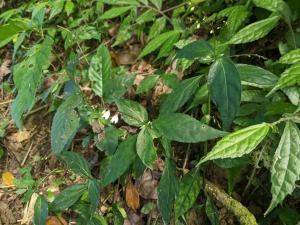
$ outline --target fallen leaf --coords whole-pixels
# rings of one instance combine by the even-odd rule
[[[20,143],[30,138],[31,134],[31,132],[27,130],[23,129],[25,130],[19,131],[16,133],[12,134],[9,138],[12,142],[13,141]]]
[[[130,178],[127,184],[126,189],[126,203],[128,207],[135,210],[139,208],[140,207],[140,203],[139,194],[137,190],[133,184],[132,183],[131,178]]]
[[[68,225],[68,224],[64,218],[60,217],[53,216],[49,216],[47,219],[46,225]]]
[[[34,207],[37,199],[39,195],[37,193],[33,193],[29,202],[26,206],[24,210],[24,214],[22,220],[21,219],[21,224],[27,224],[27,225],[31,224],[32,220],[33,220],[34,212]]]
[[[2,184],[5,186],[14,186],[14,177],[12,173],[8,171],[4,172],[3,171],[2,178]]]
[[[141,197],[142,197],[145,199],[157,199],[158,197],[157,188],[158,184],[158,180],[154,177],[153,173],[149,170],[146,170],[142,176],[138,179],[137,183],[138,191]]]
[[[10,69],[11,60],[5,60],[0,67],[0,83],[3,79],[3,78],[9,74],[10,74],[11,70]]]
[[[2,222],[4,224],[16,224],[17,221],[12,211],[9,207],[5,202],[1,202],[0,200],[0,223]]]

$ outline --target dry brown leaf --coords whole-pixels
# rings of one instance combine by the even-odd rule
[[[11,60],[5,60],[0,67],[0,82],[2,81],[4,77],[8,75],[11,71],[10,68]]]
[[[17,221],[12,211],[6,203],[2,201],[0,201],[0,225],[1,223],[1,222],[6,225],[7,224],[16,224]]]
[[[146,170],[143,175],[139,178],[137,183],[138,191],[141,197],[142,197],[145,199],[157,199],[158,197],[157,188],[158,184],[158,180],[154,177],[153,173],[149,170]]]
[[[126,187],[126,203],[128,207],[135,210],[139,208],[140,207],[140,203],[139,194],[137,190],[133,184],[132,183],[131,179],[129,179],[129,180]]]
[[[49,216],[47,219],[46,225],[68,225],[68,224],[65,219],[61,217]]]
[[[12,134],[9,138],[10,140],[20,143],[24,141],[29,139],[31,135],[31,132],[27,130],[21,130],[23,131],[19,131],[16,133]]]
[[[2,184],[5,186],[14,186],[14,177],[12,173],[8,171],[4,172],[3,171],[2,178]]]
[[[37,199],[39,195],[37,193],[33,193],[29,202],[26,206],[24,210],[24,214],[22,220],[21,219],[21,224],[25,224],[27,225],[31,224],[34,214],[34,207]]]

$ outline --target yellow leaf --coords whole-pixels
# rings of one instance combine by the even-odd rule
[[[14,177],[12,173],[8,171],[7,171],[3,173],[2,176],[2,184],[5,186],[14,186]]]
[[[68,224],[64,218],[60,217],[53,216],[49,216],[47,219],[46,225],[68,225]]]
[[[140,203],[139,194],[137,190],[133,184],[132,183],[131,179],[129,179],[129,180],[126,187],[126,203],[128,207],[135,210],[139,208],[140,207]]]

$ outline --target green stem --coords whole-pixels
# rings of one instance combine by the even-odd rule
[[[230,196],[223,190],[211,182],[207,180],[205,180],[205,184],[204,186],[205,192],[219,202],[227,209],[237,218],[241,225],[258,225],[256,219],[252,213],[244,206],[241,203],[234,199]]]
[[[291,33],[292,38],[295,50],[297,48],[296,39],[294,31],[290,21],[288,20],[286,20],[286,22],[288,26]]]

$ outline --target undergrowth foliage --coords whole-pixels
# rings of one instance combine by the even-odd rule
[[[22,119],[37,103],[50,105],[49,111],[54,113],[51,130],[51,150],[69,169],[83,177],[85,182],[67,187],[50,203],[44,195],[40,194],[35,205],[34,225],[46,224],[47,216],[59,213],[67,209],[77,213],[77,224],[122,224],[126,216],[118,204],[112,210],[114,217],[99,214],[100,192],[118,180],[123,184],[128,177],[136,179],[146,170],[153,170],[157,159],[163,159],[164,168],[159,181],[157,206],[161,216],[162,224],[184,224],[187,211],[199,205],[198,196],[205,196],[203,207],[211,224],[220,224],[214,200],[221,201],[205,187],[207,180],[205,170],[212,163],[229,172],[228,192],[233,193],[236,179],[245,167],[263,165],[257,155],[266,155],[272,159],[271,165],[263,164],[269,172],[271,198],[266,197],[265,202],[271,201],[260,220],[285,206],[284,201],[287,196],[292,194],[300,177],[300,131],[297,124],[300,120],[300,42],[299,1],[267,0],[230,1],[216,0],[167,1],[157,0],[68,0],[23,2],[0,13],[0,47],[12,46],[13,64],[12,70],[15,98],[10,108],[11,116],[20,130],[23,126]],[[134,83],[136,74],[120,63],[113,50],[122,47],[132,39],[143,46],[135,61],[146,60],[158,69],[146,76],[137,87]],[[99,172],[91,171],[90,164],[81,154],[69,150],[73,138],[84,129],[90,130],[86,140],[95,145],[105,156],[100,163]],[[187,152],[195,145],[198,153],[188,163],[189,173],[181,173],[174,149],[178,146]],[[142,104],[141,98],[150,98],[156,85],[168,85],[168,91],[161,97],[158,107]],[[170,64],[185,76],[176,75],[165,71]],[[236,218],[243,224],[257,224],[255,220]],[[82,86],[89,86],[94,99],[92,102]],[[101,130],[100,134],[89,128],[96,123]],[[51,80],[51,84],[45,88],[44,80]],[[116,30],[113,37],[109,33],[112,27]],[[249,186],[253,180],[249,176]],[[125,125],[133,129],[124,129]]]

